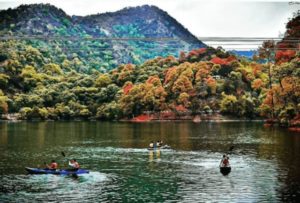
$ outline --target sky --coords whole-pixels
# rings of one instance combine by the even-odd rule
[[[84,15],[116,11],[126,7],[145,5],[155,5],[167,12],[197,37],[252,37],[275,38],[281,35],[285,32],[285,25],[289,18],[293,17],[293,13],[300,9],[300,0],[296,1],[271,1],[267,0],[263,1],[258,0],[254,1],[238,0],[224,1],[226,0],[29,0],[25,1],[19,0],[0,0],[0,9],[6,9],[10,7],[14,8],[21,4],[42,3],[49,3],[62,9],[69,15]]]

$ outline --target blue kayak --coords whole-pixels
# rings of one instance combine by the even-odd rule
[[[79,169],[75,171],[76,170],[61,169],[53,170],[49,169],[45,169],[35,168],[25,167],[26,171],[30,174],[47,174],[64,175],[74,175],[85,174],[89,173],[89,171],[84,169]]]

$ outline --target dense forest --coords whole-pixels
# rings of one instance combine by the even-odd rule
[[[73,53],[72,59],[65,55],[61,45],[67,41],[53,40],[51,46],[41,39],[28,39],[24,40],[12,39],[3,39],[0,43],[0,110],[2,114],[11,113],[19,113],[21,119],[94,119],[107,120],[130,119],[141,115],[165,112],[171,112],[178,114],[190,113],[192,115],[215,112],[219,114],[251,119],[261,117],[269,118],[271,123],[279,121],[282,125],[293,126],[300,126],[300,63],[299,46],[294,39],[300,37],[300,15],[295,15],[293,19],[287,23],[287,31],[284,39],[280,42],[266,41],[259,50],[259,54],[251,60],[233,55],[219,48],[204,47],[187,52],[181,51],[178,57],[171,56],[154,58],[141,63],[130,63],[117,65],[116,69],[109,69],[105,71],[95,68],[88,68],[88,72],[83,70],[84,53],[90,58],[89,51],[82,49],[83,56]]]

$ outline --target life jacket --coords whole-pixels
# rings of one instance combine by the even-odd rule
[[[57,169],[58,168],[58,164],[55,162],[53,163],[51,163],[50,168],[53,169]]]
[[[225,158],[222,162],[224,166],[228,166],[229,164],[229,163],[228,159]]]

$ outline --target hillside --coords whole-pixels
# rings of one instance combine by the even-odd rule
[[[58,32],[63,29],[67,30],[68,35],[72,33],[72,21],[71,17],[67,15],[64,11],[48,4],[47,5],[39,4],[35,4],[31,5],[22,5],[14,9],[4,10],[0,11],[0,28],[2,35],[26,36],[37,35],[43,35],[47,36],[49,35],[62,34]]]
[[[114,36],[121,37],[125,35],[127,37],[154,37],[159,38],[168,37],[172,37],[180,39],[184,41],[193,42],[193,45],[198,47],[204,45],[199,41],[185,28],[173,18],[166,12],[162,10],[155,6],[144,5],[144,6],[126,8],[116,12],[112,12],[101,14],[93,15],[82,17],[72,16],[75,22],[83,26],[88,34],[96,36],[101,36],[101,32],[97,31],[97,27],[103,30],[103,34],[107,36]],[[137,33],[130,32],[126,32],[126,28],[130,29],[131,25]]]
[[[297,52],[300,48],[299,40],[300,36],[300,12],[298,11],[299,12],[295,13],[293,18],[287,23],[286,28],[287,29],[284,37],[281,41],[276,44],[275,49],[276,53],[275,54],[275,59],[276,63],[282,63],[287,62],[291,60],[296,57]]]
[[[72,61],[75,57],[82,63],[80,71],[88,71],[91,69],[96,69],[104,72],[115,67],[121,63],[127,63],[142,64],[145,60],[161,56],[166,56],[171,55],[178,56],[179,52],[183,50],[190,50],[206,46],[179,23],[165,12],[154,6],[146,6],[126,8],[116,12],[100,14],[82,17],[76,16],[69,16],[62,10],[48,4],[34,4],[32,5],[23,5],[16,8],[0,11],[0,32],[2,37],[17,36],[45,36],[44,40],[40,39],[23,40],[22,42],[35,48],[42,52],[47,52],[51,55],[59,55],[64,57],[52,58],[52,62],[59,63],[63,62],[62,58]],[[90,38],[130,38],[133,40],[90,40]],[[150,38],[154,40],[135,40],[131,38]],[[173,38],[171,39],[158,40],[162,38]],[[9,48],[14,50],[14,47]]]
[[[172,56],[161,56],[152,58],[136,64],[131,63],[119,64],[115,63],[116,68],[110,69],[111,65],[109,61],[118,53],[115,48],[113,53],[107,52],[101,55],[94,47],[101,46],[105,49],[116,42],[101,42],[101,40],[86,40],[78,41],[55,39],[56,35],[62,36],[64,32],[57,32],[56,26],[62,28],[62,18],[57,16],[64,16],[72,25],[64,24],[64,31],[71,33],[75,28],[83,36],[98,37],[103,34],[107,35],[115,28],[105,27],[105,22],[101,28],[102,34],[95,31],[102,21],[121,23],[127,21],[128,14],[135,16],[142,9],[148,9],[156,14],[148,14],[162,22],[161,18],[176,25],[176,21],[170,17],[164,16],[158,8],[146,6],[135,8],[128,8],[116,13],[108,13],[85,17],[69,17],[60,10],[48,5],[37,5],[18,8],[22,10],[48,8],[48,21],[54,29],[47,40],[34,39],[22,40],[1,40],[0,45],[0,112],[4,114],[19,112],[22,119],[89,119],[112,120],[139,118],[145,119],[170,118],[181,118],[186,119],[185,115],[198,116],[216,114],[228,115],[240,118],[257,118],[262,116],[270,119],[270,123],[276,122],[286,126],[300,126],[300,58],[299,51],[287,39],[297,36],[299,25],[299,16],[295,16],[292,20],[292,25],[288,22],[286,37],[276,45],[272,42],[265,42],[260,50],[260,58],[276,58],[263,64],[248,60],[244,57],[240,58],[229,52],[225,52],[222,48],[216,49],[205,47],[194,49],[188,52],[180,51],[178,57]],[[32,30],[27,27],[32,25],[31,16],[17,21],[9,18],[2,13],[17,14],[12,11],[0,12],[7,20],[2,20],[2,33],[9,35]],[[193,40],[194,36],[184,37],[185,30],[182,26],[172,33],[167,26],[160,25],[161,29],[155,31],[144,29],[143,33],[149,37],[162,36],[169,37],[174,35],[187,39]],[[127,33],[126,28],[118,27],[117,37],[123,37],[122,33]],[[43,25],[44,21],[36,21],[38,29],[49,29]],[[134,32],[130,27],[132,37],[140,37],[135,35],[143,31]],[[7,28],[7,25],[14,24],[15,29]],[[136,42],[126,42],[137,47]],[[124,42],[119,42],[119,46],[125,46]],[[109,64],[104,68],[103,60]],[[278,49],[281,45],[284,49]]]
[[[115,69],[105,74],[95,71],[90,74],[79,73],[72,67],[79,64],[65,63],[61,65],[53,63],[44,63],[52,59],[44,56],[35,49],[10,40],[9,44],[20,48],[19,52],[11,52],[9,59],[2,56],[2,61],[0,65],[0,112],[5,113],[12,113],[19,112],[22,119],[98,119],[103,120],[130,119],[134,117],[149,119],[153,115],[157,115],[161,118],[168,119],[180,118],[185,115],[198,115],[216,113],[242,118],[256,118],[260,116],[275,119],[286,125],[299,126],[299,99],[300,92],[299,55],[287,63],[272,66],[272,77],[269,76],[270,64],[264,65],[249,61],[239,59],[234,56],[219,50],[208,48],[200,48],[187,53],[181,52],[179,59],[172,56],[166,57],[159,57],[147,61],[140,65],[126,64],[120,65]],[[270,78],[274,82],[270,88]],[[0,46],[6,46],[3,42]]]

